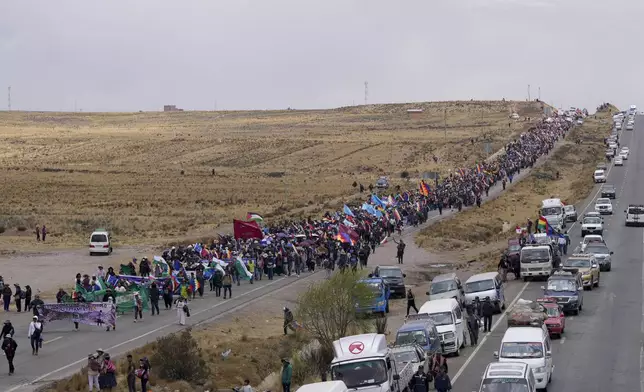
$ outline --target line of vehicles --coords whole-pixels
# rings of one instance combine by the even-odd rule
[[[603,184],[593,211],[585,213],[580,219],[574,206],[565,205],[560,199],[554,198],[543,200],[540,213],[556,231],[555,235],[539,233],[533,235],[533,244],[523,244],[517,240],[509,242],[508,255],[519,264],[518,272],[524,280],[543,278],[542,295],[533,301],[520,299],[507,311],[507,327],[498,349],[494,354],[496,361],[488,364],[482,376],[478,392],[525,392],[546,391],[555,371],[551,340],[566,334],[566,314],[580,315],[584,308],[584,293],[600,286],[602,272],[612,271],[612,253],[603,239],[605,231],[604,216],[613,214],[612,202],[617,196],[615,186]],[[346,392],[350,390],[365,392],[407,392],[415,371],[437,352],[458,356],[470,337],[464,309],[478,298],[482,300],[489,297],[497,313],[502,313],[506,306],[505,289],[501,274],[495,271],[473,275],[463,283],[455,273],[442,274],[433,279],[427,292],[428,300],[420,307],[418,314],[408,316],[395,335],[395,343],[388,345],[385,335],[373,333],[344,337],[334,342],[334,358],[331,364],[331,381],[302,386],[298,392]],[[371,305],[359,307],[358,311],[385,315],[389,310],[389,300],[395,293],[405,297],[404,273],[396,266],[379,266],[364,282],[374,293]],[[570,221],[581,223],[582,240],[571,256],[564,257],[559,237]],[[644,205],[629,205],[626,211],[626,226],[644,223]],[[620,157],[628,159],[628,149],[621,148]],[[601,175],[605,184],[607,168],[603,165]],[[628,118],[634,116],[636,108],[632,107]]]

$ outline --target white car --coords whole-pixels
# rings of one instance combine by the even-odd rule
[[[630,204],[624,212],[626,213],[625,226],[639,226],[644,224],[644,205]]]
[[[96,229],[90,236],[89,248],[89,252],[90,256],[96,254],[102,253],[108,255],[112,253],[112,246],[110,237],[110,233],[104,229]]]
[[[578,119],[577,122],[578,125],[582,125],[583,124],[583,120],[582,119]]]
[[[598,242],[604,244],[605,244],[602,235],[590,234],[592,235],[588,235],[584,236],[582,241],[580,242],[581,246],[581,252],[584,252],[589,243],[594,242]]]
[[[634,128],[634,124],[632,123],[628,123],[626,126],[626,130],[628,131],[632,131]]]
[[[622,156],[619,156],[615,158],[614,163],[615,166],[623,166],[623,160]]]
[[[603,220],[598,217],[585,217],[582,222],[581,229],[581,234],[584,238],[587,234],[596,234],[603,235]]]
[[[608,145],[610,149],[616,150],[618,147],[616,143],[614,142],[609,142],[609,145]]]
[[[595,171],[593,175],[594,181],[596,183],[605,183],[606,181],[606,175],[604,170],[599,169]]]
[[[621,123],[617,123],[616,122],[615,127],[617,130],[621,130],[622,126],[622,124]]]
[[[595,204],[595,211],[599,212],[601,214],[611,214],[612,216],[613,211],[612,204],[609,198],[598,198]]]

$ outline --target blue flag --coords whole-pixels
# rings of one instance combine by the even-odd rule
[[[351,210],[347,205],[344,205],[343,210],[344,213],[349,216],[355,217],[355,216]]]

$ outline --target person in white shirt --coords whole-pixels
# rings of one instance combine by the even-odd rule
[[[38,321],[38,316],[33,316],[33,321],[29,325],[28,334],[28,338],[30,338],[31,345],[32,349],[32,355],[38,355],[39,347],[40,347],[41,335],[43,327],[42,323]]]
[[[251,386],[250,387],[250,382],[247,378],[244,382],[244,384],[241,389],[240,392],[253,392],[253,390]]]
[[[186,313],[184,310],[184,306],[186,305],[186,301],[183,297],[179,297],[176,302],[177,315],[179,322],[180,325],[185,325],[186,319]]]
[[[106,274],[102,266],[100,265],[99,265],[95,275],[98,279],[99,278],[105,279],[105,276]]]

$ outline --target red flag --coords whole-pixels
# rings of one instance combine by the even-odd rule
[[[354,245],[357,244],[360,238],[359,234],[355,231],[349,227],[343,224],[339,224],[339,230],[338,236],[340,241],[343,242],[350,243]]]
[[[257,222],[253,221],[247,221],[233,220],[234,230],[234,235],[235,239],[262,239],[263,235],[262,231]]]

